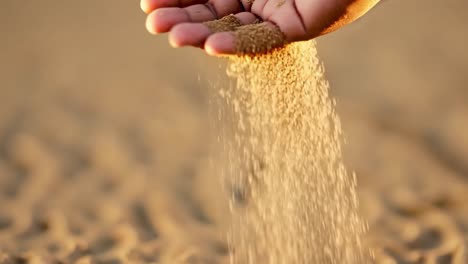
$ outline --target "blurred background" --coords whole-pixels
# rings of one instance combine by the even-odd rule
[[[165,36],[150,36],[144,29],[145,15],[140,11],[138,1],[43,1],[1,1],[0,9],[0,263],[226,263],[228,252],[224,237],[228,213],[217,176],[210,167],[209,149],[216,135],[211,128],[210,103],[215,86],[229,83],[224,75],[225,60],[209,57],[194,48],[171,49]],[[358,175],[362,211],[370,224],[369,245],[375,249],[377,263],[466,263],[466,240],[468,236],[468,56],[468,2],[457,0],[388,0],[379,5],[363,19],[340,31],[318,39],[319,53],[324,63],[346,134],[345,158],[347,166]]]

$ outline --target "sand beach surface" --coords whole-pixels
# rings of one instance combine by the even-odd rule
[[[227,82],[224,61],[207,56],[195,49],[170,49],[165,37],[148,36],[144,28],[144,16],[133,1],[43,1],[3,1],[0,5],[0,156],[0,263],[229,263],[225,233],[229,219],[229,212],[216,169],[216,161],[211,158],[213,139],[217,138],[209,103],[216,86]],[[368,220],[370,232],[365,241],[374,251],[377,264],[467,264],[468,214],[468,69],[466,1],[409,1],[392,0],[381,4],[364,19],[341,31],[318,40],[319,55],[323,59],[347,142],[344,148],[345,165],[357,175],[362,216]]]

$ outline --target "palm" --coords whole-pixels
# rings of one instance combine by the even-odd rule
[[[141,5],[144,11],[148,13],[147,26],[148,30],[153,33],[159,33],[170,32],[170,41],[173,46],[184,46],[189,45],[203,47],[211,54],[230,53],[235,53],[235,35],[230,32],[219,32],[208,26],[204,22],[216,20],[231,14],[235,16],[242,25],[255,23],[259,19],[263,21],[266,27],[276,25],[283,33],[288,42],[314,38],[325,31],[344,14],[349,4],[356,0],[333,1],[327,0],[207,0],[141,0]],[[368,2],[377,2],[374,0],[364,0]]]

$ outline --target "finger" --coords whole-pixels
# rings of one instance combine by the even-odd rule
[[[273,49],[281,47],[286,44],[285,36],[277,26],[270,22],[266,22],[262,23],[242,26],[233,32],[223,32],[214,34],[208,37],[204,47],[207,53],[211,55],[236,54],[250,54],[265,53]]]
[[[175,47],[190,46],[201,47],[210,35],[217,32],[232,31],[238,27],[244,25],[255,23],[258,19],[251,13],[247,12],[243,12],[235,15],[230,15],[218,20],[201,23],[184,23],[177,25],[170,31],[169,38],[171,45]]]
[[[215,0],[207,2],[209,3],[203,4],[190,5],[184,8],[176,7],[159,8],[150,13],[147,19],[147,29],[152,33],[160,33],[169,31],[175,24],[186,22],[203,22],[217,19],[231,14],[235,14],[241,12],[243,8],[242,4],[237,0],[226,0],[222,2]]]
[[[184,8],[173,7],[157,9],[147,16],[146,26],[148,31],[154,34],[167,32],[175,25],[180,23],[193,22],[202,22],[216,19],[216,15],[214,14],[212,10],[205,5],[194,5]]]
[[[172,47],[177,47],[190,46],[201,47],[208,36],[212,34],[212,31],[205,25],[201,23],[181,23],[173,28],[170,32],[169,37],[169,41]]]
[[[151,33],[155,34],[160,33],[167,32],[175,25],[179,23],[190,22],[203,22],[217,19],[234,13],[238,13],[242,11],[242,4],[237,0],[226,0],[222,2],[214,0],[204,4],[191,5],[184,8],[174,7],[158,8],[149,14],[146,22],[147,30]]]
[[[144,12],[148,14],[158,8],[169,7],[186,7],[190,5],[199,4],[204,4],[209,0],[141,0],[140,3],[141,8]]]

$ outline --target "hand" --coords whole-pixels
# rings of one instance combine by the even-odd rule
[[[148,15],[146,24],[148,31],[154,34],[169,32],[169,39],[172,46],[178,47],[191,45],[204,48],[211,55],[230,54],[249,51],[239,50],[238,40],[240,35],[236,31],[246,25],[262,22],[260,26],[267,30],[274,31],[275,28],[281,30],[285,42],[280,41],[268,46],[268,49],[290,42],[312,39],[318,36],[335,30],[355,20],[376,4],[380,0],[141,0],[141,7]],[[228,27],[215,25],[223,18],[236,20]],[[263,41],[253,34],[247,38],[250,42]],[[249,28],[239,31],[245,34],[249,32]],[[225,17],[233,13],[235,16]],[[267,50],[258,50],[262,52]]]

